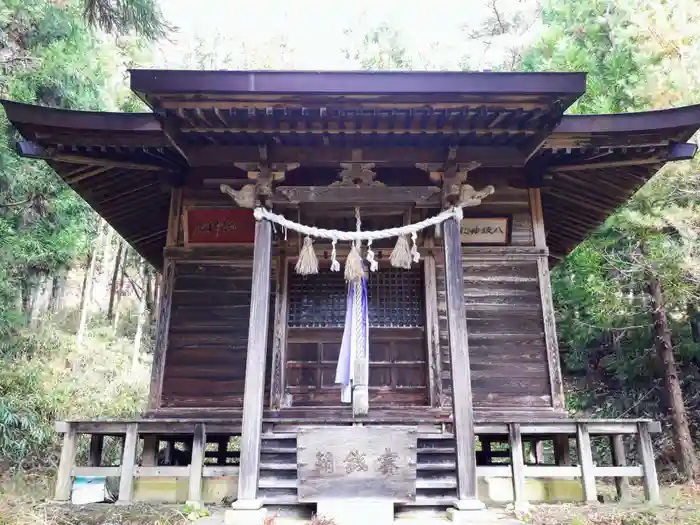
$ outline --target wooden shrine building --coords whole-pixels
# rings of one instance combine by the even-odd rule
[[[700,126],[700,106],[633,114],[563,115],[585,91],[585,73],[554,73],[183,71],[133,70],[130,87],[153,111],[133,114],[70,111],[3,101],[7,116],[21,134],[20,155],[44,160],[163,276],[148,409],[140,420],[58,422],[64,441],[55,499],[69,500],[74,476],[119,476],[119,502],[137,500],[150,479],[185,478],[181,501],[235,500],[228,520],[258,519],[265,508],[313,512],[331,500],[371,497],[390,503],[393,513],[451,509],[454,517],[491,501],[561,500],[557,482],[573,482],[581,499],[596,500],[596,478],[615,478],[621,496],[626,496],[628,477],[642,476],[648,500],[659,500],[651,437],[659,425],[647,420],[573,420],[566,415],[550,285],[550,267],[562,259],[667,162],[692,158],[697,147],[687,142]],[[490,186],[481,199],[415,236],[415,257],[409,268],[395,268],[390,261],[395,239],[376,240],[370,245],[379,267],[366,275],[368,320],[367,414],[341,401],[341,387],[335,380],[346,315],[348,286],[341,272],[330,271],[331,262],[349,257],[350,242],[314,239],[319,273],[304,276],[294,271],[305,236],[255,216],[252,207],[261,207],[299,224],[339,231],[361,231],[385,230],[428,220]],[[123,457],[118,467],[102,464],[102,444],[109,436],[123,439]],[[592,456],[591,437],[612,439],[613,465],[602,465]],[[77,435],[91,435],[89,465],[75,465]],[[186,443],[186,461],[172,461],[175,444]],[[552,443],[553,458],[542,453],[543,442]]]

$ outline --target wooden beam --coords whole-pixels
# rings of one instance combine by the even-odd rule
[[[357,148],[343,147],[297,147],[279,146],[269,148],[268,159],[269,164],[291,164],[298,163],[304,166],[330,166],[337,167],[341,163],[353,163],[353,151]],[[414,166],[421,163],[443,163],[447,157],[448,149],[440,147],[432,148],[390,147],[380,148],[362,148],[362,163],[373,163],[377,165],[406,166]],[[231,166],[235,163],[258,163],[260,159],[259,149],[255,146],[222,146],[213,145],[194,148],[188,152],[190,166]],[[511,167],[524,165],[525,155],[514,147],[457,147],[454,161],[458,163],[479,162],[482,167]]]
[[[138,423],[130,423],[127,426],[121,463],[120,474],[118,504],[127,504],[131,503],[133,498],[134,472],[136,460],[136,451],[138,440]]]
[[[240,469],[238,491],[238,501],[257,504],[257,489],[259,474],[266,359],[269,315],[272,229],[269,221],[264,220],[256,222],[253,262],[250,315],[245,375],[241,441],[240,448]],[[247,504],[236,502],[239,507]]]
[[[76,430],[74,425],[70,424],[64,433],[60,459],[57,473],[54,498],[57,501],[69,501],[71,496],[72,482],[72,477],[71,473],[74,465],[77,445],[76,434]]]
[[[283,403],[285,379],[285,353],[287,345],[288,291],[288,262],[285,254],[278,257],[276,272],[275,313],[273,332],[271,378],[270,409],[277,410],[281,408]]]
[[[190,163],[189,155],[186,149],[186,140],[184,137],[182,132],[175,123],[170,120],[163,113],[156,116],[160,120],[164,134],[174,149],[181,155],[185,162]]]
[[[464,271],[462,265],[460,225],[456,217],[452,217],[443,222],[446,290],[446,299],[452,385],[454,429],[456,442],[457,458],[458,500],[457,507],[475,508],[470,502],[477,502],[477,489],[474,427],[470,368],[466,316],[466,309],[464,297]]]
[[[166,259],[164,264],[160,290],[158,319],[157,323],[151,377],[148,401],[148,410],[157,410],[161,405],[161,398],[166,359],[173,288],[174,288],[176,267],[175,262],[170,259]]]
[[[609,168],[615,167],[634,166],[663,163],[668,159],[658,156],[653,156],[653,157],[634,159],[627,159],[616,161],[567,164],[550,167],[548,171],[555,173],[571,171],[591,170]]]
[[[182,226],[182,204],[183,192],[182,188],[173,188],[171,191],[171,198],[169,211],[168,230],[166,242],[166,246],[169,247],[177,246],[179,242],[179,237]]]
[[[18,154],[23,157],[64,162],[75,164],[81,164],[110,167],[122,167],[135,170],[148,171],[171,171],[156,164],[152,164],[126,161],[81,155],[73,154],[67,154],[44,147],[36,143],[28,141],[19,141],[17,145]]]

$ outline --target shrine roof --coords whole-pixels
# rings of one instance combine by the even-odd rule
[[[167,228],[169,185],[187,183],[187,173],[224,164],[234,177],[245,178],[244,172],[232,167],[234,163],[258,163],[263,145],[269,161],[330,168],[351,160],[354,149],[361,149],[364,162],[375,162],[379,174],[384,167],[412,167],[417,163],[444,163],[452,150],[455,162],[479,161],[483,169],[520,168],[529,184],[541,186],[548,241],[552,255],[562,258],[668,161],[693,157],[696,147],[686,143],[700,126],[700,106],[627,114],[601,115],[563,115],[564,111],[585,91],[585,74],[578,73],[349,72],[205,71],[132,70],[131,88],[154,110],[150,113],[117,113],[74,111],[3,101],[8,118],[25,139],[17,145],[21,155],[43,159],[153,265],[160,267]]]

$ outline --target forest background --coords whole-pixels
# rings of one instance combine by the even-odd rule
[[[205,69],[266,68],[563,71],[588,71],[588,93],[571,108],[569,113],[608,113],[646,110],[700,103],[700,13],[695,0],[578,0],[485,0],[469,11],[459,2],[406,10],[406,3],[388,1],[363,11],[363,1],[340,7],[304,0],[261,14],[259,7],[215,0],[198,2],[142,0],[0,0],[0,97],[70,109],[124,111],[146,110],[128,90],[128,67],[157,67]],[[13,150],[18,136],[2,114],[0,124],[0,473],[50,473],[56,464],[57,440],[52,424],[56,419],[136,415],[143,409],[148,381],[159,276],[42,162],[20,159]],[[568,406],[573,415],[597,417],[648,417],[663,421],[664,432],[657,440],[658,462],[665,480],[697,480],[700,474],[695,446],[700,428],[700,159],[666,167],[553,270],[553,287]],[[329,23],[311,25],[318,18]]]

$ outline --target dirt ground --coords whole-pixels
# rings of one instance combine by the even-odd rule
[[[141,504],[126,507],[104,504],[76,507],[55,505],[48,502],[48,489],[53,483],[45,478],[23,479],[6,479],[0,483],[0,525],[182,525],[195,522],[204,517],[183,506],[165,506]],[[662,487],[662,506],[649,506],[643,502],[641,487],[633,487],[633,499],[627,503],[613,502],[613,487],[599,485],[599,491],[606,503],[591,505],[571,504],[531,505],[528,513],[517,517],[532,525],[700,525],[700,485],[675,485]],[[401,521],[420,525],[420,519]]]

